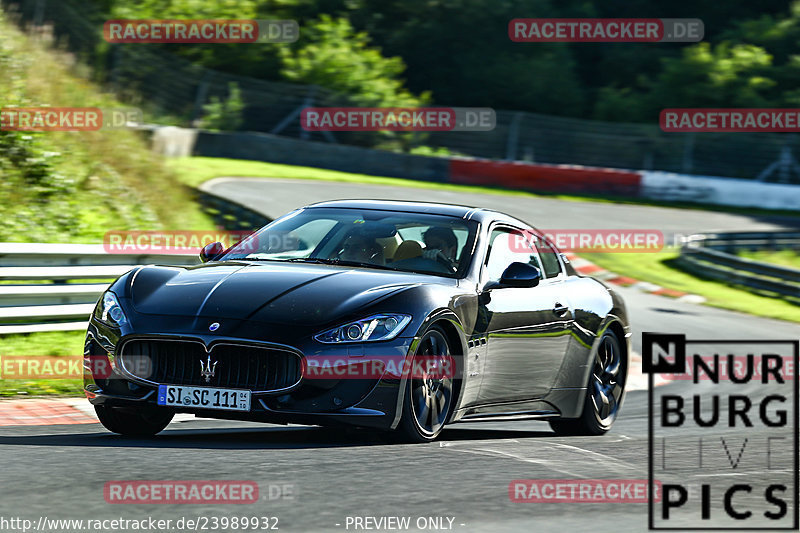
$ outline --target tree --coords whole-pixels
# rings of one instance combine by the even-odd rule
[[[223,100],[213,96],[210,103],[203,106],[204,114],[200,122],[200,127],[214,131],[234,131],[239,129],[243,122],[242,112],[245,106],[241,95],[241,91],[236,83],[230,83],[228,99]]]
[[[323,15],[302,29],[300,38],[294,46],[288,46],[277,49],[282,65],[280,73],[287,80],[298,83],[317,85],[346,96],[356,105],[381,107],[386,106],[406,107],[417,106],[431,100],[428,91],[418,97],[408,92],[401,77],[406,67],[400,57],[383,57],[379,48],[370,47],[370,37],[364,32],[355,32],[348,19],[342,17],[334,18],[328,15]]]

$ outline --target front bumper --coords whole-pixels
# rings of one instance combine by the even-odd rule
[[[84,350],[84,391],[91,404],[116,407],[173,409],[177,412],[212,418],[254,421],[283,424],[292,423],[318,425],[349,425],[381,429],[393,429],[400,418],[405,379],[390,373],[371,379],[354,379],[348,376],[329,379],[309,379],[303,376],[297,384],[288,390],[261,392],[253,392],[250,412],[242,412],[186,407],[161,407],[156,404],[158,383],[141,379],[121,365],[118,350],[127,340],[135,338],[164,339],[199,342],[208,349],[220,343],[247,344],[258,347],[287,349],[287,345],[220,335],[210,335],[196,331],[120,331],[92,318],[89,325]],[[408,357],[414,343],[414,337],[399,337],[386,343],[367,343],[343,345],[326,345],[316,342],[309,336],[292,349],[300,354],[306,362],[325,357],[355,363],[365,360],[389,355],[396,359]],[[208,386],[224,387],[223,383]]]

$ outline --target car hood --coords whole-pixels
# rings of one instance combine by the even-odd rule
[[[325,324],[346,315],[395,292],[422,283],[436,282],[439,278],[417,274],[322,265],[290,264],[257,264],[238,262],[223,262],[187,267],[148,266],[137,271],[132,278],[130,288],[131,303],[137,313],[159,315],[173,315],[239,319],[299,325]]]

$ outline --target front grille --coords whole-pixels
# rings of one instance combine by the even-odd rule
[[[272,348],[229,344],[215,344],[209,353],[201,342],[172,340],[134,339],[123,344],[120,356],[124,369],[134,376],[153,383],[249,389],[255,391],[274,391],[291,387],[301,380],[301,359],[296,353]],[[201,373],[208,365],[209,356],[215,375],[207,380]]]

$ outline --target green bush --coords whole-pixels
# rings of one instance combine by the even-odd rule
[[[242,113],[245,107],[238,84],[232,82],[229,85],[229,91],[228,98],[224,100],[217,97],[212,97],[210,103],[203,106],[204,115],[200,122],[200,127],[214,131],[236,131],[241,127],[243,120]]]

